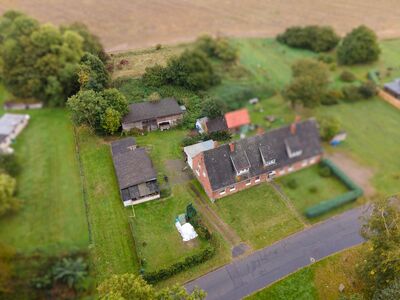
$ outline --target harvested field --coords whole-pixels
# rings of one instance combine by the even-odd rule
[[[71,1],[54,0],[50,1],[36,0],[2,0],[0,6],[0,12],[10,9],[18,9],[30,14],[43,22],[64,23],[76,21],[82,21],[100,36],[108,51],[123,51],[153,46],[158,43],[167,44],[173,44],[192,40],[201,33],[206,33],[234,36],[273,36],[287,27],[293,25],[316,24],[326,24],[333,25],[339,32],[343,33],[360,24],[365,24],[376,30],[379,36],[385,38],[400,37],[400,28],[398,24],[398,17],[400,13],[400,8],[396,0],[384,0],[380,1],[366,0],[339,0],[335,1],[317,0],[284,1],[278,0],[259,1],[255,0],[222,0],[218,1],[208,0],[194,1],[164,0],[119,0],[111,1],[101,0]]]

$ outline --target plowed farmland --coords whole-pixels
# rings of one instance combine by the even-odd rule
[[[293,25],[318,24],[326,24],[334,26],[339,33],[343,33],[360,24],[365,24],[373,28],[381,38],[391,38],[400,36],[400,26],[398,19],[400,12],[400,7],[397,0],[337,0],[333,1],[321,0],[263,0],[185,0],[87,0],[83,1],[73,0],[1,0],[0,5],[0,12],[10,9],[16,9],[26,12],[44,22],[52,22],[57,24],[78,21],[86,23],[96,34],[100,36],[108,51],[123,51],[153,46],[159,43],[164,44],[172,44],[189,41],[202,33],[218,34],[232,36],[273,36],[287,27]]]

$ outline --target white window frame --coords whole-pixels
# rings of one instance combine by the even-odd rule
[[[291,165],[290,167],[289,165],[288,172],[293,172],[294,171],[294,167]]]
[[[252,181],[251,183],[251,179],[250,179],[246,181],[245,185],[247,186],[251,185]]]
[[[257,183],[261,181],[261,177],[259,176],[258,175],[255,179],[255,183]]]
[[[206,174],[205,170],[204,172],[203,170],[203,177],[207,177]]]
[[[219,194],[222,195],[226,194],[226,189],[225,189],[221,191],[220,190]]]
[[[310,160],[310,164],[314,164],[316,161],[316,159],[315,158],[311,158]]]
[[[198,177],[199,175],[200,177],[200,173],[198,169],[195,170],[195,171]]]
[[[234,185],[229,187],[229,191],[232,192],[236,190],[236,186]]]

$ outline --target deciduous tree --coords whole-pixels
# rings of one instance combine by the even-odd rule
[[[9,212],[13,212],[17,210],[20,206],[20,202],[19,200],[15,198],[16,188],[16,180],[10,176],[6,174],[2,173],[0,173],[0,216],[1,216]]]

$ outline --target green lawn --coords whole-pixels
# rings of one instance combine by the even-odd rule
[[[108,277],[113,274],[138,271],[138,262],[136,256],[134,243],[132,235],[125,210],[121,201],[113,166],[109,145],[101,138],[97,137],[90,133],[85,128],[80,128],[78,132],[80,152],[81,159],[84,172],[84,184],[86,185],[90,228],[92,240],[90,248],[91,250],[92,269],[98,281]]]
[[[319,166],[313,166],[280,178],[277,181],[283,189],[286,194],[299,212],[303,215],[306,209],[321,202],[322,201],[327,200],[347,192],[349,191],[343,183],[333,175],[329,177],[323,177],[318,174],[318,170]],[[349,208],[347,205],[337,210],[332,211],[332,213],[326,214],[323,217],[324,219],[334,214]],[[288,184],[291,180],[295,180],[299,186],[294,189],[289,187]],[[320,220],[320,218],[314,219],[312,220],[315,221]],[[316,188],[315,192],[312,190]]]
[[[51,255],[76,250],[86,250],[88,245],[88,230],[78,165],[76,157],[73,130],[67,113],[60,109],[43,109],[36,111],[30,111],[31,119],[28,126],[17,139],[15,146],[16,154],[21,164],[22,170],[18,178],[18,192],[17,197],[21,199],[23,203],[22,209],[16,214],[0,219],[0,240],[15,247],[18,251],[27,254],[38,251]]]
[[[194,201],[184,185],[177,185],[172,188],[173,195],[164,200],[153,201],[139,205],[134,208],[135,212],[134,225],[134,231],[136,239],[139,256],[146,260],[145,267],[145,271],[153,271],[170,265],[198,252],[203,248],[207,246],[208,242],[198,238],[190,242],[183,242],[181,237],[175,226],[175,219],[179,214],[184,213],[187,205]]]
[[[245,298],[247,300],[260,300],[264,299],[283,300],[317,300],[338,299],[340,295],[338,288],[341,283],[345,285],[344,295],[348,296],[354,293],[361,293],[363,288],[361,281],[357,278],[355,267],[360,258],[365,246],[361,245],[344,251],[327,258],[312,265],[304,268],[257,292],[252,295]]]
[[[372,169],[375,173],[372,184],[383,196],[389,196],[400,192],[400,158],[399,154],[400,148],[400,111],[378,98],[372,100],[349,104],[342,104],[331,107],[321,107],[315,111],[319,117],[333,116],[339,120],[344,130],[348,133],[348,137],[344,144],[339,147],[360,163]]]
[[[215,208],[219,214],[237,233],[243,240],[253,246],[255,250],[269,245],[303,228],[303,226],[285,205],[273,189],[267,183],[262,184],[226,197],[216,201]]]

